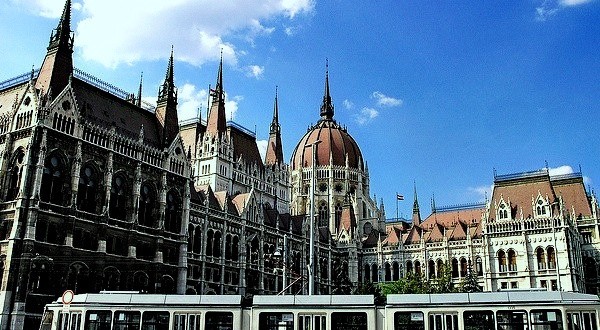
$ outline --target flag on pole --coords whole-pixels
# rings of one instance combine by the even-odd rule
[[[404,196],[399,194],[397,194],[397,200],[404,200]]]

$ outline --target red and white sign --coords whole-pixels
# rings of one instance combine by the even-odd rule
[[[71,303],[74,297],[74,292],[71,290],[67,290],[63,293],[62,298],[62,303],[67,305]]]

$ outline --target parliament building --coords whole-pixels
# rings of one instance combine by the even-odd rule
[[[30,329],[40,322],[43,306],[69,289],[77,293],[124,290],[152,293],[203,294],[306,294],[313,277],[315,294],[346,293],[361,283],[395,281],[413,271],[432,279],[449,266],[456,284],[473,270],[484,291],[519,289],[555,290],[598,293],[598,268],[600,253],[598,202],[593,193],[586,190],[581,172],[553,177],[545,170],[494,176],[492,195],[484,203],[449,207],[433,207],[430,215],[422,219],[415,187],[412,220],[386,220],[384,205],[371,198],[369,169],[358,144],[343,125],[336,121],[327,71],[321,108],[313,110],[318,121],[308,129],[288,159],[284,158],[277,92],[271,109],[256,110],[273,112],[265,158],[260,155],[255,133],[225,118],[224,74],[222,60],[217,70],[207,118],[181,122],[177,114],[178,100],[173,51],[166,66],[166,74],[153,106],[142,100],[142,83],[137,94],[125,92],[73,66],[74,37],[71,28],[71,0],[67,0],[57,27],[53,30],[40,68],[0,83],[0,329]]]

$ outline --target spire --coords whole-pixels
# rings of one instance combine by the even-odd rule
[[[71,1],[67,0],[65,4],[61,18],[56,28],[52,32],[47,50],[46,56],[40,70],[40,73],[36,82],[36,88],[41,90],[44,94],[51,90],[54,95],[58,95],[68,84],[73,71],[73,63],[72,59],[73,47],[73,38],[71,34],[70,24],[71,18]]]
[[[142,90],[143,80],[143,71],[141,74],[140,81],[137,98],[136,103],[137,106],[140,107],[141,107]]]
[[[207,121],[207,133],[215,135],[226,130],[226,125],[225,103],[224,99],[223,78],[223,56],[221,50],[221,56],[217,78],[217,83],[214,90],[211,89],[210,92],[212,96],[212,102]]]
[[[272,122],[270,128],[270,132],[267,149],[265,160],[265,165],[271,165],[276,163],[281,164],[283,163],[283,153],[281,137],[281,128],[278,119],[278,90],[276,85],[276,89]]]
[[[431,202],[431,211],[432,213],[436,213],[435,199],[435,195],[432,195]]]
[[[155,114],[162,128],[162,134],[161,134],[164,147],[170,145],[179,132],[179,128],[177,112],[177,91],[174,84],[174,63],[173,48],[172,46],[168,65],[167,67],[165,79],[159,91],[158,99]],[[140,85],[140,94],[139,98],[141,98],[141,82]]]
[[[331,100],[329,84],[328,69],[328,59],[326,62],[326,68],[325,87],[325,91],[323,99],[323,103],[321,107],[320,112],[321,120],[332,120],[332,119],[334,115],[334,108]]]
[[[414,199],[413,208],[412,221],[413,225],[420,225],[421,221],[420,212],[418,201],[416,185],[416,183],[414,183]]]

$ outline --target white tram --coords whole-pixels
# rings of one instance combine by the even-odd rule
[[[551,291],[506,291],[502,292],[437,294],[422,294],[388,295],[385,310],[385,329],[404,330],[484,330],[598,330],[598,324],[597,316],[600,309],[600,301],[598,296],[578,293]]]
[[[136,293],[115,293],[83,294],[64,297],[45,307],[40,330],[198,330],[202,329],[283,330],[324,330],[328,329],[369,330],[598,330],[598,314],[600,310],[599,296],[575,293],[545,292],[493,292],[481,293],[388,295],[386,304],[381,306],[375,305],[373,296],[292,295],[286,296],[254,296],[251,304],[243,305],[242,297],[238,295],[217,296],[140,294]]]

